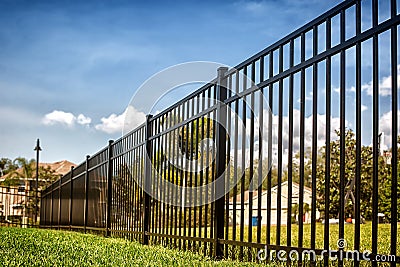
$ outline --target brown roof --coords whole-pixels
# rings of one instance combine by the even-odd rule
[[[76,167],[75,166],[77,165],[73,163],[66,160],[61,160],[63,161],[60,161],[52,163],[39,163],[39,166],[42,167],[46,168],[50,167],[50,169],[55,171],[55,174],[60,175],[64,175],[70,171],[72,166]],[[10,174],[8,174],[1,177],[0,176],[0,180],[7,178]],[[22,173],[22,169],[20,168],[15,171],[21,174]],[[34,178],[32,177],[22,177],[25,178]]]
[[[49,167],[56,172],[55,173],[55,174],[64,175],[70,171],[72,166],[76,167],[76,164],[73,163],[66,160],[62,160],[64,161],[60,161],[52,163],[39,163],[39,166],[42,167],[46,168]]]

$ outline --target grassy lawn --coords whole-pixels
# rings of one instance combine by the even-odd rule
[[[391,237],[390,224],[378,224],[378,253],[389,255],[390,253],[390,241]],[[372,250],[372,222],[368,222],[360,225],[360,252]],[[345,224],[344,228],[345,232],[344,238],[347,244],[346,250],[354,250],[354,240],[355,226],[352,224]],[[329,226],[329,238],[329,245],[330,249],[335,250],[337,249],[337,242],[339,238],[339,224],[333,224]],[[324,225],[320,223],[316,223],[316,249],[324,249]],[[307,248],[311,247],[311,224],[304,224],[303,229],[303,247]],[[299,227],[295,224],[291,224],[291,246],[296,247],[298,246],[298,235]],[[240,240],[240,226],[237,225],[236,230],[236,234],[233,233],[233,227],[229,226],[228,236],[228,240]],[[281,226],[280,233],[280,245],[287,245],[287,226]],[[277,245],[277,226],[271,226],[271,240],[270,244]],[[260,239],[262,243],[266,243],[267,230],[267,226],[262,226]],[[245,225],[243,228],[243,241],[247,242],[250,241],[249,236],[249,227]],[[251,242],[257,242],[257,227],[252,227]],[[203,227],[201,232],[201,236],[210,237],[210,228],[207,228],[207,235]],[[397,230],[397,243],[400,244],[400,229]],[[400,247],[398,244],[397,249],[397,255],[400,255]],[[198,229],[196,234],[198,237]],[[199,251],[202,251],[201,246]]]
[[[36,229],[31,228],[27,229],[8,227],[0,227],[0,266],[268,266],[264,264],[246,263],[234,261],[216,261],[192,252],[169,249],[159,246],[144,246],[135,241],[131,241],[120,238],[106,238],[95,235],[64,231]],[[390,248],[390,224],[380,224],[378,231],[378,251],[382,254],[389,254]],[[371,223],[361,225],[361,251],[371,249]],[[348,244],[347,249],[353,250],[354,230],[354,225],[345,225],[345,238]],[[338,225],[330,225],[330,249],[337,249]],[[317,233],[316,242],[317,248],[323,248],[323,225],[317,223]],[[310,247],[310,225],[304,225],[304,247]],[[298,229],[296,225],[292,225],[292,246],[296,246]],[[281,227],[281,244],[286,246],[286,227]],[[271,228],[271,244],[276,244],[276,226]],[[262,226],[261,242],[265,242],[266,228]],[[253,241],[256,241],[256,227],[253,227]],[[247,241],[248,231],[247,226],[244,230],[245,241]],[[363,262],[360,266],[369,266],[368,262]],[[236,240],[239,239],[239,229],[237,229]],[[232,229],[230,228],[230,239],[232,239]],[[400,254],[400,248],[398,248],[397,256]],[[237,251],[232,251],[231,253],[237,254]],[[276,266],[276,263],[271,265]]]
[[[232,261],[213,261],[208,258],[189,252],[167,249],[160,246],[144,246],[139,243],[117,238],[106,238],[99,236],[88,234],[84,234],[72,232],[37,229],[30,228],[26,229],[10,227],[0,227],[0,266],[258,266],[253,263],[243,263]]]
[[[378,253],[383,254],[390,254],[390,224],[378,224]],[[372,246],[372,242],[371,238],[372,234],[372,225],[370,221],[365,224],[360,224],[360,251],[371,250]],[[354,236],[355,228],[353,224],[345,224],[345,234],[344,238],[347,243],[347,250],[354,250]],[[337,242],[339,235],[339,225],[337,224],[329,225],[330,229],[330,239],[329,245],[331,249],[337,249]],[[316,223],[316,248],[324,249],[324,225],[320,223]],[[311,225],[306,223],[303,227],[303,247],[310,247],[311,241]],[[297,246],[298,242],[298,225],[293,224],[291,231],[291,242],[292,246]],[[281,230],[280,245],[287,245],[287,226],[281,226]],[[271,244],[277,244],[277,226],[271,226]],[[266,236],[267,230],[266,226],[261,226],[261,242],[266,244]],[[257,237],[257,227],[252,227],[252,241],[256,243]],[[244,234],[244,241],[248,241],[248,228],[246,225],[243,230]],[[236,235],[235,239],[239,240],[240,227],[236,228]],[[229,234],[229,239],[234,239],[233,234],[232,227],[230,227]],[[400,239],[400,230],[398,226],[397,237],[397,242],[399,245]],[[400,246],[397,246],[397,255],[400,255]]]

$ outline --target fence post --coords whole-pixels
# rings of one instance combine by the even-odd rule
[[[87,222],[88,220],[88,198],[89,180],[89,162],[90,156],[88,155],[86,156],[85,173],[85,192],[84,211],[84,233],[86,233]]]
[[[219,186],[214,187],[214,196],[217,196],[217,192],[224,192],[225,188],[225,179],[224,174],[226,166],[226,129],[225,129],[227,117],[226,116],[226,106],[222,103],[227,97],[227,84],[226,73],[229,68],[223,67],[219,67],[217,73],[218,71],[217,83],[216,87],[218,104],[217,111],[217,123],[215,140],[217,149],[216,154],[216,175],[213,179],[222,179],[223,183],[215,183]],[[219,240],[224,238],[224,215],[225,211],[224,208],[225,196],[215,200],[215,214],[214,218],[215,222],[214,233],[214,257],[220,260],[223,256],[224,250],[224,245],[219,242]]]
[[[46,220],[45,213],[46,212],[44,202],[46,201],[42,199],[43,194],[41,190],[40,205],[41,209],[40,210],[40,215],[39,228],[41,228],[41,225],[42,227],[44,221]]]
[[[50,201],[50,229],[52,228],[53,222],[53,183],[49,186],[51,187],[51,191],[50,196],[51,196]]]
[[[148,193],[151,187],[151,156],[152,148],[151,141],[149,140],[152,135],[152,131],[151,122],[152,115],[147,115],[146,120],[146,131],[145,146],[146,150],[145,165],[145,171],[143,180],[144,198],[144,215],[142,239],[143,244],[148,245],[149,241],[149,238],[147,234],[149,230],[150,214],[150,197]]]
[[[113,144],[114,140],[109,140],[108,151],[108,160],[107,167],[108,165],[107,180],[107,200],[106,221],[106,236],[108,237],[110,236],[111,224],[111,219],[112,191],[112,182],[113,168],[112,164]]]
[[[61,213],[61,190],[62,182],[62,178],[60,178],[59,180],[58,197],[59,195],[58,202],[58,219],[57,217],[58,225],[58,229],[60,229]]]
[[[69,205],[69,230],[73,229],[72,228],[72,214],[73,196],[73,176],[74,166],[71,166],[70,175],[70,188]]]

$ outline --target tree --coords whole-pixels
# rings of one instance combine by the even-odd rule
[[[14,159],[13,163],[17,166],[18,166],[18,169],[12,172],[11,177],[16,178],[33,178],[35,175],[36,165],[36,161],[33,159],[28,160],[28,159],[21,157],[17,157],[19,158]]]
[[[391,212],[392,188],[392,171],[391,164],[387,164],[386,160],[384,160],[383,167],[385,167],[380,169],[380,173],[382,173],[382,178],[379,182],[379,195],[378,193],[379,207],[378,205],[379,212],[384,213],[386,218],[390,221],[392,220]],[[397,158],[396,162],[398,171],[398,179],[396,197],[398,199],[400,199],[400,171],[399,173],[400,167],[400,148],[398,148]],[[400,221],[400,205],[397,203],[397,216],[396,221]],[[400,144],[400,137],[398,137],[397,143]]]
[[[30,178],[36,178],[36,161],[33,159],[28,160],[28,159],[22,157],[18,157],[12,161],[6,158],[2,158],[0,161],[0,169],[3,173],[5,178],[1,185],[7,186],[20,185],[21,179]],[[55,173],[55,170],[52,170],[49,166],[45,167],[41,166],[39,168],[39,176],[40,180],[39,183],[39,187],[45,187],[54,181],[61,177]]]
[[[4,175],[6,175],[11,172],[17,169],[19,167],[15,164],[14,164],[12,160],[7,158],[1,158],[0,161],[0,177]]]
[[[347,200],[345,203],[345,214],[354,216],[355,203],[353,201],[353,197],[355,190],[360,190],[360,204],[361,216],[369,220],[372,218],[372,197],[373,185],[372,181],[373,169],[373,148],[368,146],[361,146],[361,161],[360,172],[361,176],[359,189],[353,187],[356,174],[356,141],[354,132],[350,130],[346,130],[345,135],[345,151],[340,151],[340,139],[330,142],[330,179],[329,198],[330,204],[329,209],[329,213],[325,218],[337,218],[340,210],[340,169],[345,167],[345,175],[344,179],[345,185],[345,195],[347,195]],[[387,164],[385,158],[379,154],[377,164],[379,177],[378,190],[378,212],[383,212],[390,220],[391,196],[391,166]],[[325,162],[326,150],[323,146],[320,150],[319,159],[317,165],[317,208],[323,213],[325,206]],[[340,157],[341,153],[345,153],[345,166],[340,166]],[[398,186],[397,196],[400,197],[400,187]],[[337,136],[340,138],[340,132],[336,131]]]

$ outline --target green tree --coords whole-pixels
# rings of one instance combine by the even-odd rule
[[[0,176],[6,175],[11,172],[17,169],[19,167],[15,164],[14,164],[12,160],[8,158],[1,158],[0,161]]]
[[[340,169],[345,167],[345,175],[344,179],[345,185],[345,194],[347,198],[345,205],[345,214],[354,216],[355,203],[353,203],[353,197],[355,194],[355,190],[360,190],[360,210],[363,217],[369,220],[372,218],[372,197],[373,185],[372,181],[373,169],[373,148],[368,146],[361,146],[361,161],[360,172],[361,176],[359,189],[355,188],[356,164],[356,141],[354,132],[350,130],[346,130],[345,135],[345,151],[340,151],[340,134],[338,130],[336,133],[339,139],[330,143],[330,176],[329,200],[330,202],[328,218],[337,218],[340,210]],[[378,189],[378,212],[383,212],[390,220],[391,196],[391,166],[381,154],[378,158],[378,174],[379,178]],[[321,148],[317,167],[317,208],[323,213],[325,206],[325,164],[326,150],[324,146]],[[340,166],[340,159],[341,153],[345,153],[345,166]],[[396,195],[400,198],[400,186]]]
[[[12,161],[9,159],[3,157],[0,161],[0,169],[3,173],[5,178],[1,185],[7,186],[20,185],[21,179],[30,178],[36,178],[36,161],[33,159],[28,160],[28,159],[22,157],[18,157]],[[38,171],[39,175],[39,189],[48,186],[52,182],[60,178],[60,176],[55,173],[55,170],[52,170],[49,165],[46,167],[40,166]]]
[[[14,171],[11,173],[11,177],[18,178],[33,178],[35,175],[36,165],[36,161],[33,159],[28,160],[28,159],[21,157],[17,157],[19,158],[14,159],[13,163],[18,166],[18,169]]]
[[[390,221],[392,220],[391,211],[392,203],[391,205],[392,197],[392,173],[391,162],[387,162],[386,158],[382,157],[383,164],[379,164],[381,168],[379,169],[380,177],[383,177],[379,181],[379,192],[378,196],[379,204],[378,206],[379,212],[384,213],[386,218]],[[397,153],[397,159],[396,161],[398,172],[397,176],[398,178],[396,196],[397,199],[400,199],[400,171],[399,173],[400,167],[400,162],[399,164],[400,156],[400,148],[398,148]],[[397,216],[396,220],[400,222],[400,205],[397,203]],[[400,137],[398,137],[397,143],[400,144]]]

